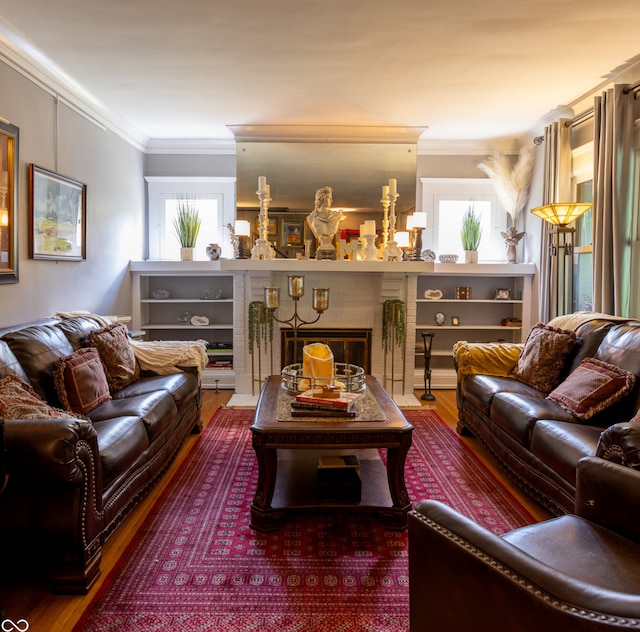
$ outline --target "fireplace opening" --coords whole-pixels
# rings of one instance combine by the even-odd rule
[[[298,362],[302,362],[302,350],[305,345],[318,342],[326,344],[331,348],[335,362],[353,364],[362,367],[367,375],[371,374],[371,329],[298,329],[297,356],[294,360],[294,334],[292,329],[281,329],[281,349],[282,367]]]

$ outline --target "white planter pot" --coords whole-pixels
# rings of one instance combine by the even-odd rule
[[[478,262],[478,251],[476,250],[465,250],[465,263],[470,264],[477,264]]]

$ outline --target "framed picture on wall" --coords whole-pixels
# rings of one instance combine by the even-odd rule
[[[281,224],[280,243],[282,247],[302,248],[304,243],[305,221],[304,219],[281,219]]]
[[[30,256],[34,259],[47,259],[77,261],[86,259],[86,185],[75,180],[31,164],[30,170]]]

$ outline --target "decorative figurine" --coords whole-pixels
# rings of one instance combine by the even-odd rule
[[[331,210],[333,189],[327,186],[317,190],[315,196],[315,208],[309,215],[306,221],[317,240],[320,242],[316,252],[316,259],[336,260],[337,256],[335,247],[332,242],[340,224],[346,217],[341,210]]]
[[[514,225],[507,229],[506,233],[502,230],[501,235],[504,240],[507,247],[506,250],[506,257],[507,263],[517,263],[516,246],[526,233],[524,232],[518,233]]]

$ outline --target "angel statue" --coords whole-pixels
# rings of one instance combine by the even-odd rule
[[[501,235],[504,240],[507,247],[506,250],[506,255],[507,263],[517,263],[516,247],[519,242],[524,236],[525,232],[518,233],[516,227],[511,225],[506,232],[502,231]]]
[[[316,259],[336,259],[336,253],[335,246],[331,243],[337,231],[339,225],[346,217],[341,210],[331,210],[333,189],[327,186],[317,190],[315,196],[315,205],[314,209],[308,216],[306,220],[311,230],[316,238],[320,242],[316,252]]]

